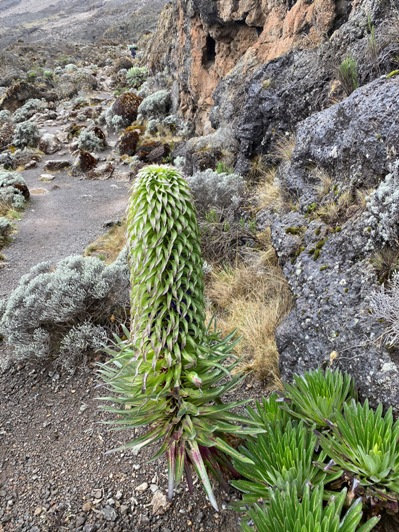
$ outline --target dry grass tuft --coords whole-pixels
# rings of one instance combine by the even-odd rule
[[[123,222],[119,225],[115,225],[106,233],[97,238],[94,242],[88,245],[84,254],[86,256],[95,256],[100,258],[108,264],[114,262],[125,245],[126,243],[126,223]]]
[[[0,201],[0,216],[4,216],[5,217],[8,213],[10,209],[10,205],[7,203],[3,201]]]
[[[235,267],[230,267],[216,270],[211,274],[207,287],[207,293],[210,303],[209,311],[216,316],[219,328],[226,334],[235,328],[242,341],[237,345],[237,353],[242,356],[245,369],[251,369],[272,388],[278,388],[280,384],[278,365],[279,356],[275,340],[275,331],[281,320],[291,308],[292,300],[288,285],[278,264],[276,256],[269,239],[269,245],[263,251],[255,252],[248,263],[241,263]]]
[[[281,186],[276,176],[277,172],[277,168],[271,168],[265,172],[262,180],[256,189],[257,211],[271,207],[274,212],[280,212],[287,203],[284,198]]]
[[[281,136],[275,143],[273,148],[272,155],[274,155],[278,161],[283,162],[287,162],[291,161],[294,150],[296,143],[296,138],[294,134],[289,135]]]
[[[315,191],[319,199],[323,198],[332,190],[333,184],[333,180],[325,170],[320,168],[314,168],[311,172],[312,176],[318,179],[318,183],[315,187]]]

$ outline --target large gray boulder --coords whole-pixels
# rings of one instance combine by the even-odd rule
[[[375,402],[381,401],[393,405],[399,412],[399,368],[395,352],[386,350],[378,340],[385,327],[370,315],[369,295],[378,287],[378,274],[371,260],[379,250],[395,245],[399,238],[399,119],[399,79],[379,79],[359,89],[342,102],[310,117],[299,124],[296,134],[296,144],[291,162],[280,167],[280,182],[297,201],[297,210],[275,216],[272,226],[272,237],[282,266],[295,298],[295,307],[277,330],[277,339],[283,378],[290,378],[293,373],[324,365],[337,365],[353,374],[363,395]]]

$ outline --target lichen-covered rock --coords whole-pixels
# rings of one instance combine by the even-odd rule
[[[154,164],[167,162],[165,160],[170,154],[171,150],[168,144],[157,141],[148,141],[141,144],[136,151],[136,155],[138,159],[145,163],[152,163]]]
[[[346,187],[358,187],[369,188],[375,186],[387,172],[390,164],[399,155],[399,124],[393,118],[398,109],[399,87],[399,78],[378,79],[358,89],[342,102],[332,106],[321,113],[315,114],[299,125],[296,132],[296,143],[290,168],[285,178],[285,183],[289,190],[295,194],[300,190],[301,198],[306,198],[309,203],[316,199],[314,185],[309,178],[309,172],[304,169],[303,161],[307,162],[308,167],[313,166],[323,170],[339,184]]]
[[[17,81],[11,85],[0,99],[0,109],[5,109],[11,112],[14,112],[23,105],[30,99],[39,99],[44,98],[47,100],[55,99],[55,94],[49,90],[48,86],[34,84],[23,81]]]
[[[129,125],[137,119],[138,109],[143,99],[133,93],[128,92],[121,95],[117,99],[114,103],[111,108],[111,112],[112,116],[117,116],[122,117],[125,126]]]
[[[61,148],[61,143],[57,136],[55,134],[49,133],[44,133],[40,139],[39,144],[39,149],[42,151],[46,154],[53,154],[60,150]]]
[[[98,163],[98,159],[93,155],[89,152],[84,150],[79,150],[79,154],[73,166],[73,173],[75,174],[81,172],[85,173],[93,169]]]
[[[280,166],[279,178],[283,187],[298,201],[296,211],[273,214],[272,239],[285,275],[295,297],[295,307],[277,330],[277,341],[283,378],[290,378],[292,374],[322,365],[337,365],[354,375],[363,396],[368,396],[375,403],[379,401],[392,405],[399,411],[399,367],[394,357],[377,341],[383,330],[383,325],[371,316],[368,298],[378,284],[378,274],[373,265],[373,255],[388,245],[395,247],[399,237],[399,211],[397,205],[397,187],[399,183],[399,162],[395,161],[399,152],[399,124],[389,118],[399,113],[399,81],[381,79],[359,89],[344,101],[304,120],[297,127],[296,142],[291,161]]]
[[[141,129],[131,126],[124,131],[118,143],[118,147],[120,155],[126,155],[133,156],[136,152],[137,146],[140,139],[141,133]]]

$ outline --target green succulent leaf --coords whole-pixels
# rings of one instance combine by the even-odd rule
[[[383,409],[381,404],[375,410],[370,407],[367,399],[363,405],[354,400],[344,405],[343,413],[337,413],[335,423],[332,427],[333,437],[321,433],[320,440],[322,447],[335,462],[343,469],[351,473],[357,478],[361,485],[374,489],[376,496],[380,497],[384,491],[389,490],[399,495],[399,421],[394,422],[391,407],[383,416]]]

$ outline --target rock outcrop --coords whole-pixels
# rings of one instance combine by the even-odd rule
[[[369,296],[378,285],[378,271],[373,264],[373,258],[383,249],[396,248],[399,235],[399,210],[395,193],[399,180],[399,123],[391,118],[399,113],[399,79],[384,80],[380,79],[360,88],[344,101],[310,117],[298,125],[295,148],[290,162],[280,167],[279,176],[281,184],[297,202],[297,210],[276,215],[272,227],[273,242],[296,301],[295,308],[278,329],[277,336],[282,374],[289,378],[293,373],[324,365],[336,365],[355,374],[362,393],[377,402],[381,400],[399,407],[399,369],[396,352],[384,350],[379,340],[384,328],[370,313]]]
[[[323,0],[319,2],[277,0],[273,2],[264,0],[220,0],[213,2],[198,0],[184,1],[178,0],[166,8],[161,16],[157,33],[149,45],[144,58],[153,73],[162,73],[172,86],[174,107],[188,120],[192,121],[197,135],[210,134],[214,129],[230,127],[240,144],[238,160],[240,170],[245,169],[245,163],[256,153],[269,151],[276,137],[306,117],[330,104],[335,97],[342,97],[337,78],[337,70],[342,60],[350,55],[358,61],[360,83],[366,83],[380,73],[395,68],[394,56],[399,49],[394,33],[395,21],[390,18],[393,12],[391,2],[377,3],[372,0],[342,1]],[[378,54],[370,40],[370,28],[374,28]]]

